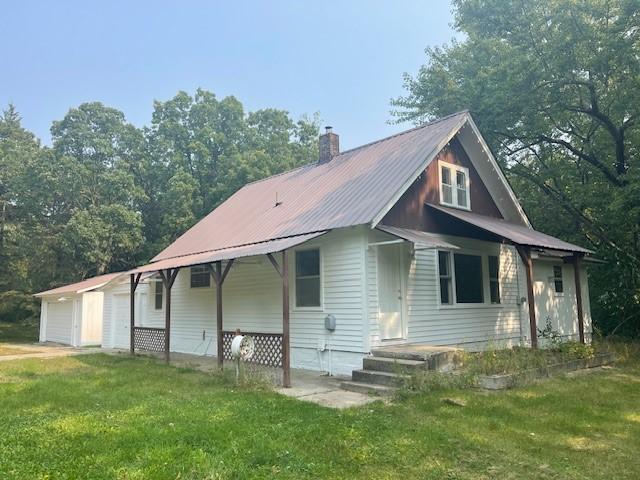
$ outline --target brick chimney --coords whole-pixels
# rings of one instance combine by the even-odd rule
[[[330,161],[339,154],[339,136],[332,132],[332,126],[325,126],[325,133],[319,137],[319,158],[318,163],[323,164]]]

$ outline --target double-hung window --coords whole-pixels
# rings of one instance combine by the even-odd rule
[[[438,253],[440,289],[441,304],[453,304],[452,280],[450,260],[450,252],[440,251]]]
[[[554,265],[553,268],[553,274],[554,290],[556,294],[564,294],[563,279],[563,275],[562,266]]]
[[[295,256],[295,287],[296,307],[321,307],[321,277],[320,254],[319,248],[306,250],[296,251]]]
[[[164,287],[162,281],[155,281],[154,300],[154,306],[155,310],[161,310],[163,305],[163,291]]]
[[[205,265],[195,266],[190,268],[190,284],[191,288],[209,287],[211,279],[210,273]]]
[[[492,304],[497,304],[501,303],[500,300],[499,272],[499,256],[488,255],[489,278],[489,282],[490,298]]]
[[[467,168],[445,162],[439,161],[440,177],[440,203],[443,205],[470,210],[469,177],[469,171]]]

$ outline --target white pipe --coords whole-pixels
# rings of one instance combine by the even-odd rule
[[[329,360],[328,363],[329,363],[328,372],[329,376],[333,376],[332,365],[332,348],[330,343],[328,343]]]

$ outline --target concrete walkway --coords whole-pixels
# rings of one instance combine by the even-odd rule
[[[104,352],[100,347],[84,347],[80,348],[63,346],[62,345],[45,343],[46,344],[24,344],[2,343],[1,346],[11,350],[19,351],[19,353],[14,353],[7,355],[0,355],[0,362],[5,361],[17,360],[33,358],[51,358],[78,355]]]

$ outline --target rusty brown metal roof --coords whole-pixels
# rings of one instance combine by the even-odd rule
[[[390,234],[413,243],[414,243],[416,249],[421,249],[438,248],[454,250],[461,248],[449,242],[448,242],[441,238],[441,235],[432,233],[384,225],[377,225],[376,229]]]
[[[509,240],[520,245],[545,248],[565,251],[585,253],[593,253],[591,250],[572,244],[527,227],[514,224],[495,218],[481,215],[467,211],[446,207],[439,206],[431,204],[427,204],[429,207],[462,221]]]
[[[323,165],[314,163],[246,185],[155,257],[154,262],[166,259],[315,232],[369,223],[384,209],[394,196],[416,173],[430,156],[437,154],[442,143],[465,123],[469,113],[461,112],[425,125],[342,153]]]
[[[233,259],[278,252],[300,244],[317,237],[323,235],[326,231],[317,232],[247,245],[194,254],[160,260],[132,270],[127,273],[140,273],[151,272],[169,268],[177,268],[208,263],[225,260]]]
[[[66,285],[49,290],[37,293],[33,296],[39,297],[48,295],[71,294],[80,293],[100,288],[119,276],[123,275],[127,272],[115,272],[86,279],[76,283]]]

